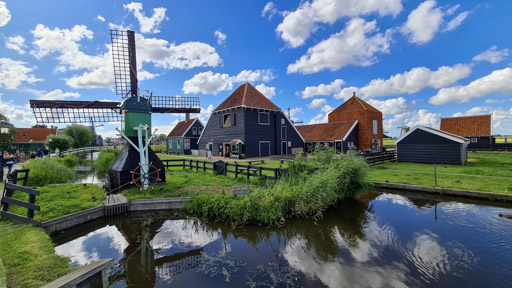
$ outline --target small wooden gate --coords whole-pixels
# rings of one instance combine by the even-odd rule
[[[34,217],[34,211],[40,211],[40,206],[35,204],[36,196],[39,196],[39,191],[33,188],[26,187],[19,185],[13,184],[6,181],[1,202],[2,206],[1,214],[2,218],[10,219],[13,220],[28,224],[33,224],[39,226],[41,225],[41,222],[33,219]],[[22,207],[27,208],[28,212],[26,217],[12,213],[8,212],[9,205],[14,205]],[[29,201],[27,202],[17,199],[12,197],[15,191],[21,192],[29,194]]]

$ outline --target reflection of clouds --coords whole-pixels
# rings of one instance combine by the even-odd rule
[[[322,261],[304,251],[301,244],[296,242],[303,241],[297,238],[292,238],[286,247],[283,255],[290,265],[310,277],[319,279],[325,285],[329,287],[351,287],[355,286],[368,287],[408,287],[405,283],[409,271],[406,266],[400,263],[393,262],[389,265],[382,265],[366,264],[362,262],[350,263],[346,263],[336,260],[334,262]]]
[[[220,238],[221,236],[220,231],[206,231],[205,227],[191,220],[167,220],[162,226],[151,242],[151,246],[155,249],[183,248],[202,247]]]
[[[127,241],[115,226],[107,226],[89,233],[86,235],[56,247],[55,248],[55,252],[59,255],[70,258],[72,266],[83,266],[100,259],[99,255],[101,254],[101,258],[113,258],[117,261],[123,257],[123,252],[128,245]],[[101,248],[101,252],[97,250]]]
[[[383,201],[390,201],[394,204],[406,206],[410,207],[414,207],[414,204],[407,198],[403,196],[396,194],[391,194],[383,193],[376,198],[376,200]]]

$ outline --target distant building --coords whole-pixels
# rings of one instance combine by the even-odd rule
[[[37,151],[39,148],[42,152],[45,148],[45,144],[46,140],[49,135],[57,135],[57,128],[17,128],[17,133],[13,141],[9,150],[12,153],[16,151],[16,150],[23,151],[26,153],[31,150]]]
[[[346,153],[351,146],[358,147],[358,120],[350,121],[305,125],[295,126],[304,139],[305,141],[305,151],[313,151],[317,146],[334,147],[337,153]]]
[[[170,152],[188,155],[193,153],[191,152],[198,149],[198,140],[203,130],[204,126],[198,118],[190,119],[191,120],[180,121],[169,134],[167,138],[167,151]]]
[[[428,127],[417,126],[402,136],[396,141],[397,149],[397,162],[431,163],[444,164],[454,164],[461,165],[467,162],[467,148],[470,140],[454,134]]]
[[[468,149],[488,148],[490,145],[495,144],[495,140],[491,132],[491,114],[487,115],[466,116],[458,117],[441,118],[440,130],[470,139]]]
[[[200,155],[206,155],[207,151],[211,151],[212,155],[226,155],[228,149],[234,158],[239,157],[243,154],[248,158],[255,157],[264,157],[272,155],[293,154],[304,151],[304,140],[282,110],[249,83],[245,83],[238,88],[214,110],[198,142]]]

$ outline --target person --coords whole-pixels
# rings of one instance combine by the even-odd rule
[[[56,156],[59,157],[60,152],[59,148],[56,148],[55,151]]]
[[[7,160],[6,164],[8,168],[8,173],[6,174],[10,174],[12,170],[12,167],[14,163],[14,158],[12,155],[10,159],[8,159],[8,162]]]
[[[20,159],[22,163],[24,163],[26,156],[25,152],[23,151],[21,151],[20,155]]]
[[[229,158],[230,152],[230,148],[229,145],[226,149],[226,153],[225,158]]]
[[[38,155],[36,156],[42,158],[44,155],[42,151],[38,148],[37,151],[36,155]]]
[[[20,151],[18,150],[16,150],[15,155],[15,163],[19,163],[20,161]]]

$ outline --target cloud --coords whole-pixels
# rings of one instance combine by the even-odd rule
[[[182,89],[185,94],[195,93],[210,94],[216,95],[222,91],[232,90],[234,84],[246,82],[258,82],[256,81],[268,82],[274,78],[272,70],[244,70],[234,77],[227,74],[215,73],[215,75],[212,71],[202,72],[195,75],[190,79],[185,81]]]
[[[217,44],[219,45],[223,45],[225,42],[227,38],[226,34],[225,34],[220,31],[220,29],[217,29],[214,33],[214,35],[217,39]]]
[[[198,117],[204,125],[207,123],[214,109],[214,107],[211,103],[206,109],[202,107],[200,113]]]
[[[437,113],[432,113],[425,109],[421,109],[416,112],[412,114],[407,123],[407,125],[411,127],[418,126],[426,126],[435,128],[439,128],[439,123],[441,116],[441,114]]]
[[[11,15],[9,10],[8,9],[6,3],[2,1],[0,1],[0,27],[6,26],[11,19]]]
[[[509,49],[497,50],[497,46],[493,45],[492,47],[485,51],[475,56],[472,60],[475,61],[486,61],[491,63],[494,64],[498,63],[502,61],[507,57],[509,56]]]
[[[399,98],[390,99],[382,101],[380,100],[368,99],[368,103],[383,113],[384,116],[390,115],[394,115],[403,113],[410,109],[411,107],[412,106],[408,105],[406,99],[402,97],[397,97]]]
[[[341,68],[349,65],[360,66],[369,66],[378,61],[376,54],[381,53],[388,53],[391,40],[391,30],[388,30],[385,34],[377,33],[378,29],[375,20],[367,23],[364,19],[358,18],[354,18],[348,22],[344,30],[338,33],[332,35],[327,39],[308,49],[306,54],[302,56],[295,63],[291,64],[287,67],[287,73],[295,73],[310,74],[325,70],[335,71]]]
[[[268,19],[270,20],[278,11],[275,4],[272,2],[268,2],[263,9],[261,13],[261,17],[266,17],[268,14]]]
[[[290,47],[294,48],[303,45],[308,38],[319,28],[319,23],[327,24],[331,25],[339,19],[346,17],[353,18],[363,15],[368,15],[376,13],[380,16],[392,15],[394,17],[399,14],[403,8],[400,0],[383,0],[379,1],[365,0],[314,0],[311,2],[303,2],[295,11],[289,12],[284,12],[285,16],[282,23],[275,29],[278,34]],[[271,11],[274,6],[267,3],[264,10],[269,6],[267,11]]]
[[[78,98],[80,97],[80,93],[76,92],[64,92],[60,89],[57,89],[47,93],[39,99],[42,100],[59,100],[67,98]]]
[[[459,7],[459,5],[442,7],[436,7],[438,3],[434,0],[429,0],[422,3],[414,10],[410,13],[406,22],[401,28],[400,31],[407,37],[409,42],[421,45],[431,41],[436,34],[441,31],[442,32],[452,31],[462,24],[463,22],[469,14],[469,12],[463,12],[446,24],[444,18],[453,14]]]
[[[363,98],[384,96],[388,96],[417,93],[427,87],[438,89],[444,87],[454,84],[459,80],[468,77],[471,72],[471,65],[463,64],[456,64],[453,66],[441,66],[435,72],[425,67],[416,67],[407,72],[395,74],[388,79],[373,79],[365,86],[361,88],[353,87],[348,87],[341,90],[338,94],[333,96],[338,99],[341,98],[349,99],[354,91],[358,96]]]
[[[255,87],[256,89],[269,99],[272,99],[275,95],[276,91],[275,93],[276,88],[274,87],[269,87],[265,85],[263,83],[256,86]]]
[[[37,68],[33,67],[27,67],[28,63],[21,61],[14,60],[7,58],[0,58],[0,88],[11,89],[16,89],[24,82],[30,84],[32,84],[43,80],[36,77],[31,73]]]
[[[308,103],[308,108],[312,109],[319,108],[325,105],[327,105],[327,103],[326,99],[321,98],[319,99],[313,99],[311,103],[309,105]]]
[[[107,20],[105,18],[100,15],[97,15],[96,19],[101,22],[105,22]]]
[[[512,95],[512,68],[508,67],[501,70],[495,70],[490,74],[472,81],[471,83],[465,86],[457,86],[440,89],[437,94],[429,99],[429,104],[440,105],[452,102],[460,102],[458,103],[467,102],[474,98],[482,97],[491,94],[498,93],[504,95]]]
[[[146,17],[144,12],[142,12],[143,7],[142,3],[132,2],[128,4],[124,4],[123,7],[133,14],[136,19],[138,20],[140,28],[141,33],[160,33],[160,27],[162,23],[166,18],[165,14],[167,9],[162,7],[153,9],[153,16],[149,17]]]
[[[22,55],[25,54],[24,48],[28,47],[25,44],[25,40],[22,36],[18,35],[15,36],[9,37],[8,38],[6,42],[6,47],[15,51]]]
[[[303,99],[311,98],[317,96],[328,96],[333,94],[338,93],[341,91],[341,86],[345,84],[345,82],[341,79],[337,79],[335,80],[329,84],[321,84],[317,86],[309,86],[304,89],[301,93]]]
[[[7,102],[0,99],[0,114],[4,115],[9,119],[11,123],[18,127],[26,125],[33,125],[37,123],[28,104],[23,106],[21,105],[16,105],[11,101]]]
[[[308,124],[315,124],[324,123],[328,123],[328,114],[318,114],[310,120]]]
[[[303,108],[299,107],[295,107],[297,108],[290,109],[290,115],[289,115],[292,120],[294,121],[298,121],[298,118],[295,117],[299,114],[303,114]]]

